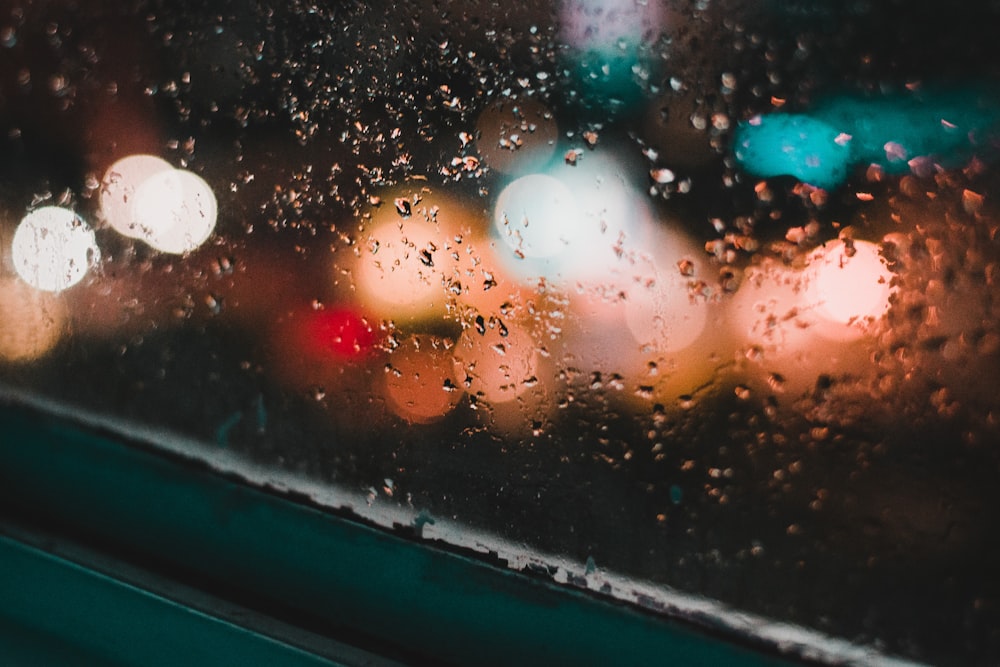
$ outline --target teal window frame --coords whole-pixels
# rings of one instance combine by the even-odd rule
[[[151,563],[182,581],[296,618],[331,646],[359,642],[384,657],[437,664],[712,665],[763,666],[791,664],[806,657],[780,654],[777,647],[750,636],[643,610],[492,563],[486,558],[386,531],[215,472],[205,466],[49,412],[8,400],[0,404],[0,517],[11,523],[41,526],[69,541],[83,543],[134,564]],[[269,664],[371,664],[348,650],[345,658],[332,657],[242,626],[224,613],[206,613],[69,558],[28,543],[0,527],[0,636],[36,637],[38,650],[53,651],[61,646],[104,664],[247,664],[246,659]],[[21,641],[18,650],[31,652],[31,642]]]

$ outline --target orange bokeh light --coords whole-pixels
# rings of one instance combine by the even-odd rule
[[[412,423],[430,423],[443,417],[457,405],[463,393],[452,381],[453,361],[451,352],[452,342],[438,337],[427,335],[415,335],[406,339],[393,351],[388,360],[384,380],[384,390],[390,409],[398,416]]]
[[[516,399],[538,383],[537,373],[539,359],[538,346],[527,330],[515,324],[506,324],[495,320],[489,325],[484,325],[481,329],[471,328],[464,331],[454,347],[454,376],[456,384],[475,396],[480,397],[489,402],[502,403]]]
[[[38,359],[50,351],[60,340],[67,330],[67,309],[60,295],[37,290],[17,278],[0,279],[0,358],[9,361],[20,362]]]
[[[357,240],[357,259],[352,269],[356,290],[368,309],[381,318],[406,321],[444,318],[452,301],[479,260],[470,251],[469,243],[478,224],[475,213],[454,199],[433,192],[422,184],[411,184],[386,192],[368,214]]]

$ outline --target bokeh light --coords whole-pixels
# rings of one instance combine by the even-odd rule
[[[657,39],[665,26],[666,10],[662,2],[636,2],[632,0],[575,0],[560,3],[559,22],[559,36],[566,44],[581,82],[595,97],[595,102],[620,102],[635,95],[640,89],[635,83],[635,69],[643,66],[645,49]]]
[[[1000,133],[1000,107],[995,92],[972,89],[950,91],[930,91],[874,97],[834,96],[820,102],[807,114],[776,113],[755,117],[739,126],[734,137],[734,153],[737,160],[751,174],[762,177],[789,175],[816,186],[831,189],[843,183],[851,166],[874,164],[892,175],[921,170],[921,159],[947,167],[958,167],[978,150],[992,159],[994,151],[990,146]]]
[[[494,224],[499,235],[517,256],[523,258],[543,258],[561,253],[577,235],[582,214],[572,192],[566,185],[557,179],[544,174],[532,174],[517,179],[502,191],[495,207]]]
[[[478,330],[474,328],[465,329],[456,343],[453,353],[454,360],[453,375],[456,385],[477,397],[493,403],[502,403],[514,400],[539,383],[537,375],[539,363],[538,347],[527,329],[515,324],[494,321]]]
[[[50,351],[61,339],[67,329],[67,309],[59,295],[37,290],[17,278],[2,278],[0,282],[0,359],[13,362],[23,362],[38,359]]]
[[[161,172],[172,170],[172,166],[166,161],[156,156],[144,154],[136,154],[119,159],[106,170],[102,181],[100,202],[102,215],[106,222],[119,233],[130,238],[144,238],[145,232],[136,215],[135,207],[136,191],[149,178]]]
[[[637,278],[628,288],[625,304],[625,321],[633,337],[642,345],[649,346],[661,352],[675,352],[689,346],[702,336],[708,319],[706,297],[699,288],[700,282],[695,276],[704,272],[697,249],[678,234],[668,234],[664,232],[659,234],[651,253],[640,258],[637,267]]]
[[[889,308],[892,274],[881,259],[877,244],[865,241],[853,241],[848,245],[838,239],[817,250],[809,258],[809,266],[813,276],[805,296],[805,301],[817,303],[816,313],[819,319],[815,332],[825,338],[844,341],[859,338],[871,330],[875,323]]]
[[[74,212],[65,208],[49,206],[36,209],[24,217],[14,233],[12,244],[12,258],[16,272],[24,281],[37,289],[54,292],[61,291],[79,283],[100,257],[93,230]]]
[[[629,176],[624,165],[614,158],[588,153],[581,162],[574,166],[563,164],[550,168],[547,172],[523,176],[510,183],[500,194],[494,208],[494,233],[501,238],[507,253],[500,253],[505,266],[513,273],[531,281],[541,278],[550,281],[567,283],[599,281],[621,263],[622,246],[633,233],[638,220],[649,216],[645,202],[627,183]]]
[[[727,314],[736,339],[744,348],[736,358],[746,366],[747,376],[740,378],[744,385],[766,393],[799,394],[811,387],[819,373],[834,371],[833,350],[814,337],[813,331],[818,320],[815,310],[805,299],[809,279],[801,267],[789,267],[770,257],[747,269],[737,293],[728,304]]]
[[[159,251],[171,254],[183,254],[193,251],[204,243],[215,229],[218,213],[217,198],[203,178],[189,171],[173,168],[166,161],[154,156],[138,154],[125,157],[115,162],[105,173],[102,184],[101,209],[104,218],[112,228],[127,237],[141,240]]]
[[[756,117],[739,125],[734,137],[734,151],[737,161],[751,174],[764,178],[782,175],[793,176],[806,183],[826,189],[833,189],[845,181],[852,158],[850,145],[851,137],[829,124],[806,115],[777,113]]]
[[[941,164],[951,167],[959,166],[972,155],[976,147],[987,147],[999,134],[1000,102],[994,92],[971,88],[951,90],[923,90],[918,93],[886,95],[872,98],[844,95],[831,97],[818,103],[811,114],[816,119],[830,124],[851,135],[853,160],[862,164],[878,164],[888,173],[908,173],[911,169],[911,161],[926,156]]]
[[[638,363],[626,367],[626,376],[630,386],[629,397],[648,408],[650,402],[672,407],[679,405],[681,397],[694,397],[715,379],[721,366],[730,356],[732,341],[721,322],[722,312],[716,269],[702,259],[704,252],[680,230],[668,222],[651,228],[639,241],[642,250],[635,259],[634,277],[626,293],[624,321],[639,350]]]
[[[374,328],[360,312],[347,308],[335,308],[330,310],[322,310],[311,313],[302,318],[298,339],[303,351],[307,356],[321,359],[350,360],[362,358],[370,354],[377,339]]]
[[[879,324],[890,306],[891,274],[881,261],[876,245],[860,240],[847,243],[837,240],[815,249],[792,267],[768,258],[748,270],[738,292],[729,304],[728,313],[737,337],[745,346],[745,357],[765,373],[766,378],[781,385],[782,391],[795,392],[809,389],[820,375],[860,371],[867,358],[864,341],[873,339]]]
[[[582,51],[595,51],[608,56],[616,56],[643,43],[651,42],[663,27],[664,10],[660,2],[636,2],[632,0],[578,0],[563,3],[560,15],[560,35],[572,48]]]
[[[356,246],[358,255],[352,271],[358,295],[372,312],[384,318],[398,321],[441,318],[446,316],[449,304],[463,291],[463,283],[474,279],[477,260],[473,245],[474,237],[471,228],[476,221],[474,215],[455,199],[432,192],[416,184],[386,192],[365,223]]]
[[[182,170],[159,171],[145,180],[135,192],[134,213],[142,232],[141,238],[151,246],[162,252],[173,254],[184,254],[197,248],[207,240],[214,230],[217,219],[217,202],[214,194],[204,179],[191,172]]]
[[[475,257],[475,266],[462,271],[462,290],[456,296],[456,304],[462,313],[476,317],[509,317],[513,314],[523,312],[537,295],[535,288],[525,284],[515,275],[506,269],[504,263],[499,255],[508,252],[507,246],[499,241],[494,241],[486,237],[476,237],[468,244],[471,257]]]
[[[285,385],[331,404],[365,400],[373,391],[372,374],[382,349],[381,332],[376,323],[359,307],[349,304],[336,304],[320,307],[315,304],[299,305],[273,318],[267,333],[266,350],[270,371],[275,379]]]
[[[752,344],[774,352],[782,352],[808,346],[812,339],[808,329],[814,325],[817,319],[813,308],[809,308],[806,299],[807,278],[804,273],[770,258],[766,258],[758,264],[748,268],[738,292],[730,303],[729,315],[740,336]]]
[[[464,393],[453,381],[453,371],[452,342],[439,337],[427,335],[414,335],[401,342],[388,359],[384,379],[385,394],[391,410],[398,416],[412,423],[429,423],[439,420],[455,407]]]

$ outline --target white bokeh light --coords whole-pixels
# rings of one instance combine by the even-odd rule
[[[99,256],[94,233],[84,220],[71,210],[59,207],[42,207],[26,215],[16,230],[12,242],[12,259],[16,272],[25,282],[39,290],[57,292],[68,288],[80,282]]]
[[[749,270],[731,309],[733,320],[748,339],[776,349],[802,350],[814,346],[816,336],[833,342],[851,342],[871,334],[876,323],[888,309],[890,304],[892,274],[881,260],[877,244],[865,241],[852,241],[850,247],[840,240],[834,240],[810,252],[801,268],[786,267],[776,262],[764,262]]]
[[[174,169],[167,161],[155,156],[137,153],[118,160],[105,172],[102,184],[100,204],[103,217],[111,227],[124,236],[141,239],[145,238],[145,233],[136,215],[135,208],[136,192],[148,178],[162,172],[169,172]]]
[[[662,353],[672,353],[690,346],[701,337],[708,321],[708,309],[704,300],[691,285],[694,281],[679,268],[685,263],[698,267],[692,258],[698,258],[697,249],[678,233],[670,233],[664,230],[651,237],[652,249],[636,262],[642,279],[634,281],[626,287],[625,318],[629,330],[639,344],[651,346]]]
[[[135,192],[134,214],[142,230],[142,240],[158,250],[172,254],[183,254],[197,248],[205,242],[214,230],[217,218],[217,201],[212,191],[204,180],[192,172],[181,170],[160,171],[146,179]]]
[[[500,194],[494,208],[494,229],[508,250],[503,258],[507,267],[522,278],[591,283],[612,271],[620,264],[623,244],[627,244],[636,227],[637,221],[649,215],[648,209],[626,181],[628,177],[625,165],[612,157],[589,154],[575,166],[561,165],[550,168],[547,172],[523,176],[510,183]]]
[[[574,193],[560,180],[544,174],[532,174],[517,179],[502,191],[495,207],[494,224],[501,237],[510,248],[520,256],[531,258],[545,258],[561,253],[579,233],[581,213],[574,198]]]
[[[818,334],[829,339],[846,341],[861,338],[889,307],[892,274],[881,260],[877,244],[865,241],[852,241],[850,248],[842,241],[834,241],[814,252],[810,259],[810,268],[814,273],[808,289],[807,300],[816,302],[820,325],[816,329]]]
[[[106,172],[102,181],[101,212],[104,219],[110,226],[124,236],[141,240],[159,251],[172,254],[183,254],[197,248],[206,241],[214,230],[217,219],[217,201],[210,187],[202,178],[189,171],[172,168],[168,162],[153,155],[138,154],[119,159]]]
[[[745,357],[767,378],[781,377],[780,391],[796,394],[811,390],[818,376],[862,372],[870,361],[865,342],[872,340],[884,315],[890,306],[892,292],[891,273],[879,256],[877,245],[864,241],[853,241],[850,246],[838,239],[814,250],[791,267],[769,257],[748,269],[738,292],[728,304],[728,313],[736,335],[747,345]]]

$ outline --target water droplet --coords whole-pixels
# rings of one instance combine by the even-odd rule
[[[826,438],[830,435],[830,431],[829,427],[824,427],[817,426],[810,429],[810,437],[815,441],[819,442],[828,439]]]
[[[973,215],[980,212],[984,202],[984,196],[978,193],[968,189],[964,189],[962,195],[962,205],[967,214]]]
[[[2,29],[0,29],[0,46],[11,48],[17,44],[17,36],[13,27],[9,26],[6,26]]]
[[[672,183],[675,179],[675,175],[673,171],[667,168],[655,168],[650,171],[650,176],[655,183],[664,184]]]
[[[590,389],[595,390],[600,390],[603,386],[601,375],[602,374],[598,372],[593,372],[591,377]]]
[[[223,309],[223,302],[222,298],[211,294],[205,295],[204,301],[211,314],[218,315]]]
[[[654,387],[647,385],[639,385],[634,393],[637,397],[648,400],[652,400],[654,396]]]

